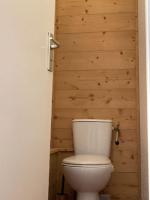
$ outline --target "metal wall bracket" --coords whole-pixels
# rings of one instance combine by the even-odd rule
[[[115,137],[115,144],[118,145],[119,145],[120,129],[120,124],[118,123],[115,127],[114,125],[112,129],[116,136]]]

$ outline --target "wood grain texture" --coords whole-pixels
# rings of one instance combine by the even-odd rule
[[[136,109],[107,109],[109,108],[103,109],[105,108],[100,109],[96,108],[97,109],[75,109],[77,108],[71,109],[62,109],[56,108],[55,110],[55,114],[53,116],[54,119],[71,118],[73,119],[78,118],[109,118],[113,120],[117,119],[116,118],[128,120],[135,120],[136,118]]]
[[[65,34],[57,34],[57,39],[62,42],[60,42],[61,44],[61,48],[56,51],[58,51],[62,52],[71,51],[71,52],[78,51],[78,52],[83,51],[107,51],[126,50],[135,50],[136,44],[136,42],[135,31],[125,31],[127,32],[121,31],[123,32],[111,32],[85,33]]]
[[[56,90],[90,90],[115,89],[124,89],[129,88],[131,89],[136,87],[135,69],[104,69],[100,70],[95,70],[85,71],[87,70],[77,71],[78,70],[56,72],[55,84]]]
[[[78,71],[82,70],[91,71],[105,69],[134,69],[136,65],[136,59],[135,50],[123,50],[125,51],[119,50],[121,51],[94,51],[86,52],[88,51],[82,52],[56,52],[56,56],[57,58],[55,61],[55,71],[73,71],[71,70]]]
[[[58,33],[79,33],[92,32],[111,31],[116,31],[137,30],[137,28],[135,25],[135,24],[137,20],[137,15],[133,13],[119,13],[113,14],[115,13],[111,14],[87,15],[85,15],[71,16],[73,15],[57,17],[56,22],[56,29]],[[74,24],[74,26],[71,25]]]
[[[72,125],[72,119],[79,118],[83,118],[112,119],[114,124],[120,122],[121,133],[119,146],[114,145],[114,134],[112,144],[111,159],[115,167],[115,171],[109,184],[105,191],[111,194],[113,200],[139,200],[139,181],[138,177],[139,169],[138,157],[139,159],[138,126],[138,76],[137,55],[136,51],[137,45],[137,0],[61,0],[57,0],[56,27],[56,37],[60,42],[60,48],[56,51],[55,58],[54,92],[53,113],[53,128],[52,135],[53,145],[56,147],[73,148]]]
[[[137,12],[137,1],[135,0],[104,0],[106,1],[100,0],[61,0],[57,0],[57,16],[70,15],[74,16],[78,15],[89,14],[96,14],[94,15],[105,13],[124,13]]]
[[[122,119],[124,120],[117,118],[116,118],[112,121],[117,123],[118,122],[119,122],[122,130],[127,129],[131,130],[135,130],[137,125],[136,122],[136,120],[130,120]],[[72,119],[55,119],[54,122],[54,128],[57,129],[70,129],[72,128],[71,123],[72,123]],[[109,119],[105,117],[104,117],[103,119]],[[109,118],[110,120],[110,117]]]
[[[104,192],[109,193],[110,193],[113,200],[135,200],[139,199],[138,184],[137,185],[138,179],[138,174],[136,173],[113,173],[111,180],[107,188],[106,188]],[[130,185],[129,183],[130,181]]]
[[[56,91],[55,98],[55,108],[117,108],[115,109],[119,108],[123,109],[124,108],[136,108],[136,91],[133,89],[123,89],[125,90],[120,89],[116,89],[114,90],[105,90],[97,91],[91,90],[93,91],[88,90],[78,91],[74,90],[66,91]]]

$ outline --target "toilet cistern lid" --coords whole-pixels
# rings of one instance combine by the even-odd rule
[[[110,159],[109,158],[105,156],[91,155],[74,155],[76,156],[72,156],[64,159],[63,162],[65,164],[81,165],[107,165],[111,163]]]
[[[72,122],[100,122],[105,123],[103,122],[108,123],[112,123],[112,120],[100,119],[73,119]]]

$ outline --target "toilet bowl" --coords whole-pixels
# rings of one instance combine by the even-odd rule
[[[64,159],[62,163],[63,165],[64,175],[67,181],[70,185],[77,193],[77,200],[100,200],[99,193],[108,183],[110,179],[113,170],[113,166],[110,159],[109,159],[111,147],[112,129],[112,120],[87,119],[77,119],[73,121],[73,135],[74,149],[75,155]]]
[[[64,159],[63,162],[64,174],[67,181],[74,190],[76,190],[77,194],[77,200],[99,200],[99,191],[101,191],[107,184],[111,176],[112,170],[113,172],[113,167],[110,160],[106,157],[105,156],[89,155],[77,155]]]

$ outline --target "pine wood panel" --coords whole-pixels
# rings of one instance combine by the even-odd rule
[[[137,1],[135,0],[103,0],[105,1],[99,0],[61,0],[57,0],[57,16],[67,15],[73,15],[73,16],[85,14],[91,14],[110,13],[122,13],[126,12],[128,13],[133,12],[137,12]]]
[[[91,108],[85,109],[68,109],[64,108],[66,109],[55,109],[54,118],[54,119],[71,118],[73,119],[78,118],[100,118],[104,119],[105,118],[109,118],[113,120],[117,119],[116,118],[128,120],[135,120],[137,116],[136,117],[137,113],[136,109],[112,109],[108,108],[104,109],[105,108],[100,109],[96,108],[97,109],[89,109]]]
[[[105,191],[106,193],[110,193],[111,194],[112,200],[135,200],[139,199],[138,182],[138,174],[136,173],[113,173],[111,180],[106,190]],[[130,181],[130,185],[129,183]]]
[[[55,72],[56,76],[55,80],[56,84],[55,83],[56,90],[87,90],[92,89],[90,90],[110,89],[131,88],[135,88],[136,86],[136,82],[135,71],[134,69],[120,70],[114,69],[112,70],[103,70],[83,71],[67,71]]]
[[[67,72],[69,71],[57,72],[55,73],[56,77],[56,78],[60,79],[58,81],[62,79],[65,80],[75,80],[79,81],[92,80],[102,80],[100,79],[109,80],[131,80],[136,78],[135,75],[135,69],[120,69],[122,70],[115,69],[111,70],[111,69],[106,70],[102,69],[104,70],[97,70],[85,71],[87,70],[81,71],[74,71],[74,70]]]
[[[136,86],[136,80],[102,80],[102,79],[98,81],[94,80],[95,81],[90,80],[86,81],[69,80],[65,80],[59,79],[61,80],[56,80],[55,88],[58,90],[90,90],[88,89],[92,90],[109,89],[118,89],[131,88],[135,88]]]
[[[114,123],[120,122],[121,133],[119,146],[114,145],[114,134],[112,144],[111,159],[115,167],[115,171],[109,184],[105,191],[111,194],[113,200],[139,200],[139,182],[138,175],[139,169],[138,156],[138,150],[139,146],[138,139],[138,71],[136,50],[137,46],[137,0],[61,0],[57,0],[56,27],[56,37],[60,42],[60,48],[56,51],[54,83],[53,122],[53,132],[52,130],[53,143],[55,147],[73,147],[72,126],[72,119],[77,118],[87,118],[112,119]]]
[[[135,49],[136,39],[135,31],[130,31],[126,32],[122,31],[124,32],[108,32],[90,33],[62,34],[57,34],[57,39],[62,42],[60,42],[61,44],[61,48],[56,51],[64,51],[62,52],[71,51],[96,51],[101,50],[106,51],[115,50],[131,50]]]
[[[70,139],[58,139],[54,137],[53,138],[54,142],[53,143],[55,147],[67,148],[65,147],[69,148],[72,148],[73,146],[73,141]]]
[[[137,18],[136,14],[132,13],[119,13],[113,14],[115,13],[111,14],[90,15],[86,15],[72,16],[73,15],[57,17],[56,22],[56,27],[57,33],[78,33],[91,32],[110,31],[120,31],[131,30],[135,30],[138,28],[135,26]],[[74,24],[74,26],[71,25]]]
[[[123,148],[120,150],[113,150],[113,153],[111,157],[113,164],[114,162],[115,168],[115,172],[122,172],[126,173],[128,172],[133,173],[138,171],[138,167],[137,163],[138,165],[137,154],[137,149],[134,148],[135,144],[133,143],[131,144],[133,148],[128,150],[123,149]],[[128,143],[127,144],[128,146]]]
[[[93,91],[95,90],[90,91],[86,90],[80,91],[73,90],[67,91],[56,91],[55,96],[55,108],[118,108],[136,108],[136,91],[133,89],[123,89],[125,90],[120,89],[116,90],[109,90]]]
[[[129,119],[130,120],[122,119],[122,120],[119,118],[114,118],[116,119],[112,121],[115,122],[119,122],[122,129],[131,129],[135,130],[137,126],[136,121],[137,120],[133,120]],[[55,119],[54,122],[54,128],[63,129],[71,129],[72,127],[72,118],[68,119]],[[109,119],[107,118],[105,117],[105,119]]]
[[[55,61],[55,71],[66,71],[66,70],[70,71],[75,70],[79,71],[82,70],[86,70],[86,71],[90,70],[111,69],[131,69],[135,68],[136,64],[136,59],[135,50],[122,50],[120,51],[104,51],[76,52],[56,52],[56,55],[57,59]]]

